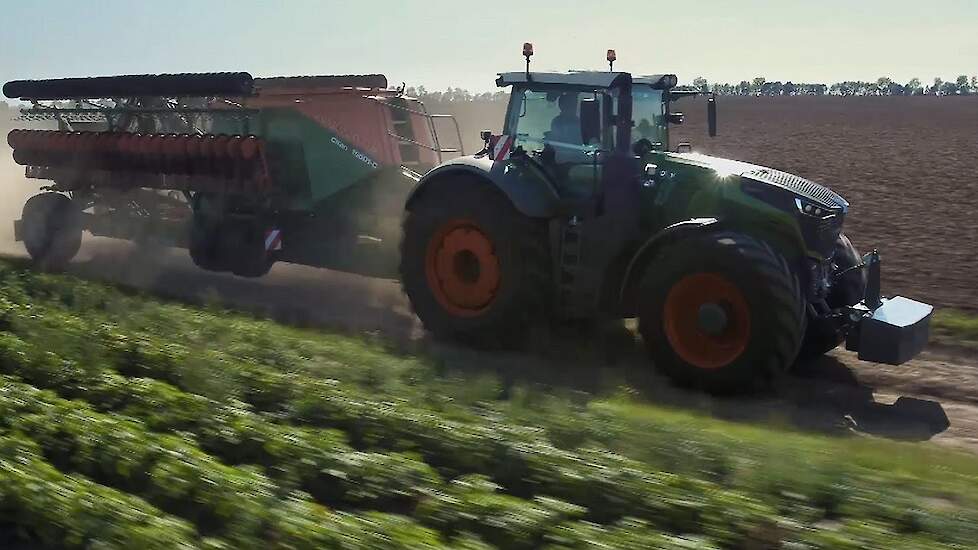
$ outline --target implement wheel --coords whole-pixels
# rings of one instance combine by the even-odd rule
[[[792,365],[798,353],[805,325],[805,305],[797,278],[784,259],[767,244],[741,234],[721,233],[695,237],[677,244],[664,251],[647,269],[642,285],[640,311],[640,331],[657,368],[678,383],[720,393],[729,393],[764,387]]]
[[[545,222],[522,216],[503,195],[489,184],[470,177],[443,180],[422,195],[406,217],[401,252],[400,272],[403,288],[416,312],[426,328],[436,336],[459,339],[471,344],[493,347],[514,345],[525,336],[529,324],[546,318],[549,290],[549,261]]]
[[[223,253],[226,257],[231,270],[235,275],[251,278],[262,277],[269,272],[275,261],[266,249],[265,234],[267,226],[254,221],[241,221],[225,222],[223,229],[226,238],[223,243]]]
[[[195,213],[191,223],[188,247],[189,254],[194,264],[202,269],[212,271],[226,271],[230,269],[222,253],[222,229],[220,221],[201,214]]]
[[[35,264],[45,270],[63,270],[77,253],[81,245],[82,229],[82,216],[79,207],[67,196],[59,193],[48,192],[33,196],[25,203],[22,213],[21,228],[24,245]]]

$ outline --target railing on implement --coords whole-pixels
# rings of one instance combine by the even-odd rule
[[[443,154],[450,154],[465,155],[460,127],[457,120],[453,115],[445,114],[436,114],[430,113],[425,105],[420,99],[398,95],[393,97],[381,96],[364,96],[370,100],[375,101],[388,107],[394,112],[406,113],[409,117],[412,115],[424,118],[430,140],[430,144],[419,141],[410,136],[397,132],[396,122],[410,122],[410,120],[395,120],[395,130],[388,130],[387,134],[399,144],[422,148],[435,154],[437,163],[444,162]],[[453,123],[457,141],[459,147],[453,148],[442,147],[438,133],[436,121],[448,119]],[[411,102],[416,103],[421,109],[412,109],[404,105]],[[410,163],[404,163],[407,167],[411,168]],[[398,101],[405,104],[397,104]]]

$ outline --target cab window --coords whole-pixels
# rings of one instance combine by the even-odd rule
[[[605,105],[604,113],[613,108],[614,98],[600,92],[571,90],[551,91],[522,90],[514,93],[507,119],[507,133],[516,136],[516,144],[529,151],[538,151],[548,144],[558,150],[589,150],[597,148],[597,144],[585,146],[582,142],[580,127],[580,104],[583,99],[597,99]]]
[[[633,107],[633,119],[632,140],[633,144],[643,138],[654,144],[659,143],[666,144],[667,123],[662,90],[644,89],[637,86],[632,91]]]

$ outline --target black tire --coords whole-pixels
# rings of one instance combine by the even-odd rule
[[[846,339],[848,327],[844,319],[829,318],[829,319],[810,317],[800,353],[799,359],[810,360],[822,356],[842,344]],[[832,310],[857,304],[864,298],[867,282],[867,274],[865,269],[852,269],[840,277],[832,286],[826,299],[826,305]],[[833,273],[853,268],[862,262],[862,257],[846,235],[840,233],[833,256]]]
[[[333,75],[289,77],[275,77],[257,78],[254,83],[257,88],[264,90],[279,88],[312,87],[335,87],[388,88],[388,82],[386,76],[379,74],[367,74],[365,75]]]
[[[242,277],[255,278],[265,276],[270,270],[274,261],[265,248],[265,226],[255,221],[239,221],[227,222],[222,229],[226,237],[222,242],[222,252],[225,256],[225,260],[234,274]]]
[[[227,271],[229,268],[223,256],[221,243],[222,239],[220,222],[212,219],[208,216],[195,213],[191,222],[188,251],[193,263],[202,269],[210,271]]]
[[[251,75],[245,72],[225,72],[223,73],[194,73],[143,75],[123,75],[119,76],[12,81],[3,85],[3,93],[7,98],[56,99],[72,99],[144,96],[243,96],[252,94],[253,82]]]
[[[35,264],[45,270],[63,270],[80,249],[82,234],[82,218],[80,209],[68,196],[53,192],[47,192],[33,196],[25,203],[22,213],[21,229],[24,245]]]
[[[504,195],[487,182],[469,176],[450,176],[431,184],[407,214],[404,222],[399,271],[403,289],[426,329],[437,337],[454,339],[480,347],[513,347],[524,343],[528,328],[547,319],[550,301],[550,258],[548,250],[546,221],[521,215]],[[429,278],[429,264],[443,249],[440,239],[443,232],[459,220],[468,220],[480,239],[487,239],[492,251],[491,259],[477,258],[478,268],[473,284],[483,284],[483,275],[490,272],[482,263],[498,262],[498,283],[488,302],[484,306],[456,307],[440,288],[436,274]],[[456,267],[465,253],[479,256],[462,248],[454,257]]]
[[[765,388],[792,365],[798,353],[806,323],[805,304],[798,278],[784,258],[765,243],[742,234],[724,232],[698,236],[677,243],[664,250],[648,267],[642,281],[639,308],[639,328],[655,366],[678,384],[706,390],[715,393],[731,393]],[[700,313],[710,294],[697,288],[698,281],[708,281],[731,299],[715,299],[729,321],[715,336],[708,336],[699,325],[691,325],[688,321]],[[692,298],[674,302],[673,296]]]

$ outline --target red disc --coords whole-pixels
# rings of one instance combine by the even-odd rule
[[[25,142],[23,146],[27,148],[37,149],[49,147],[50,141],[55,132],[51,131],[26,131],[24,141]]]
[[[108,149],[111,145],[110,142],[111,136],[107,133],[103,133],[94,133],[89,135],[85,146],[88,153],[99,155],[105,155],[109,152]]]
[[[31,131],[23,130],[16,130],[13,132],[17,132],[16,143],[17,143],[16,147],[11,141],[11,136],[12,132],[8,136],[8,144],[13,148],[28,148],[31,140],[33,137]]]
[[[228,152],[228,144],[230,140],[230,136],[220,134],[215,137],[214,143],[213,156],[223,158],[227,156]]]
[[[187,144],[186,148],[188,156],[193,157],[199,157],[201,153],[201,146],[202,140],[200,136],[196,135],[192,135],[187,137]]]
[[[139,141],[137,145],[138,154],[142,157],[146,157],[150,156],[151,152],[151,142],[150,135],[145,134],[139,136]]]
[[[242,141],[241,148],[241,155],[244,160],[249,160],[255,157],[259,150],[259,144],[258,139],[254,136],[248,136]]]
[[[22,131],[16,129],[9,132],[7,136],[7,142],[9,147],[16,150],[19,146],[19,141]]]
[[[129,133],[122,133],[119,138],[116,151],[117,153],[125,155],[129,154],[133,143],[134,135]]]
[[[243,139],[240,135],[237,135],[229,137],[227,146],[226,151],[229,158],[236,160],[242,157],[241,151],[241,147]]]

